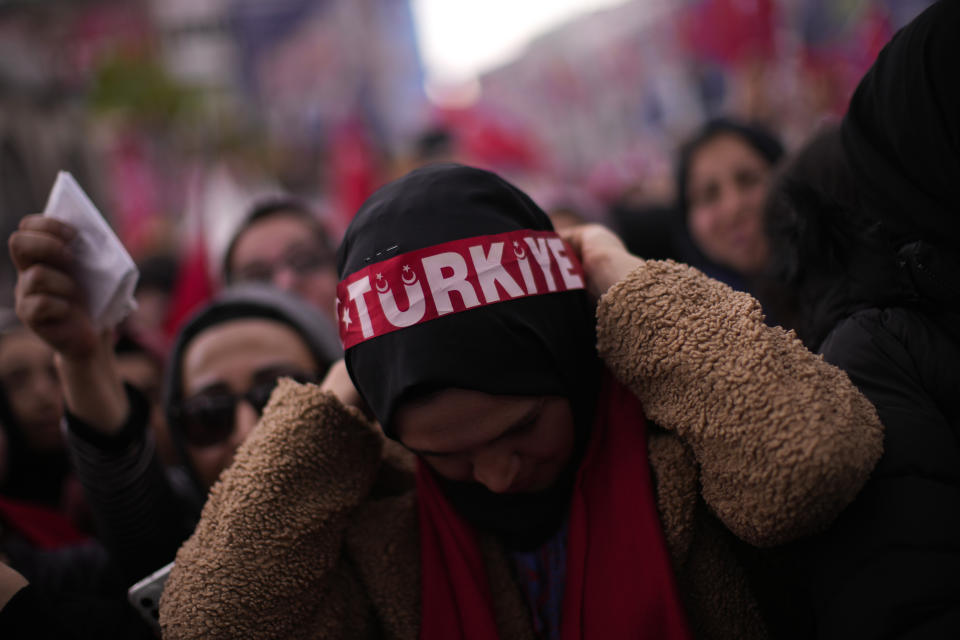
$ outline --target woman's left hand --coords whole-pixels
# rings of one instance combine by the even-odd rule
[[[324,379],[320,385],[321,390],[331,392],[346,406],[351,406],[362,409],[364,408],[362,398],[353,383],[346,368],[345,361],[342,359],[332,365]]]

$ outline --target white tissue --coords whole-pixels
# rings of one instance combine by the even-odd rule
[[[74,256],[75,276],[85,292],[89,312],[96,325],[101,329],[114,327],[137,306],[133,294],[139,273],[132,259],[97,209],[69,172],[60,171],[58,175],[43,214],[71,225],[77,232],[77,236],[71,243],[70,248]]]

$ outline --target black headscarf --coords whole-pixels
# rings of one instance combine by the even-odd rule
[[[842,149],[840,129],[838,124],[823,128],[792,156],[773,181],[765,208],[766,229],[771,249],[771,265],[757,293],[765,310],[774,315],[783,326],[794,329],[809,348],[815,351],[838,321],[858,310],[878,305],[903,305],[914,297],[913,289],[900,276],[894,243],[885,235],[875,220],[864,214],[858,202],[859,191]]]
[[[346,350],[346,363],[354,383],[388,435],[393,436],[391,420],[401,401],[442,389],[460,388],[498,395],[555,395],[569,398],[577,426],[578,454],[583,452],[594,407],[599,360],[596,355],[592,308],[583,290],[532,296],[503,302],[445,316],[365,341]],[[548,216],[525,194],[493,173],[453,164],[427,166],[381,188],[363,204],[349,227],[338,253],[338,270],[341,280],[369,265],[408,252],[456,240],[520,230],[553,230]],[[496,495],[478,483],[462,483],[436,478],[456,509],[477,527],[496,532],[510,546],[521,548],[535,546],[554,530],[563,518],[579,455],[552,489],[534,494]]]
[[[960,80],[960,2],[943,0],[932,5],[894,36],[884,48],[857,88],[842,124],[843,145],[861,192],[861,197],[871,213],[902,234],[904,240],[924,240],[956,249],[960,243]]]
[[[955,78],[960,56],[960,2],[937,2],[894,36],[860,83],[841,126],[822,131],[797,152],[775,181],[767,206],[767,221],[773,252],[773,286],[764,293],[774,295],[763,300],[765,309],[773,308],[785,325],[796,329],[806,344],[815,350],[838,320],[864,308],[898,306],[936,312],[960,308],[960,226],[960,91]]]

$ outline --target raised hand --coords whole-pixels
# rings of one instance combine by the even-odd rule
[[[38,215],[31,215],[22,219],[18,230],[11,235],[9,241],[10,255],[18,274],[15,296],[16,312],[22,322],[65,358],[78,360],[88,358],[98,349],[101,338],[86,308],[83,289],[71,273],[73,258],[68,245],[77,233],[72,227],[60,221]]]
[[[642,259],[629,253],[620,239],[610,230],[600,224],[589,224],[563,229],[558,232],[577,254],[583,266],[588,293],[595,298],[599,298],[615,283],[624,277],[635,268],[644,263]]]
[[[125,422],[129,409],[127,397],[113,358],[111,330],[98,331],[85,305],[84,291],[72,273],[73,258],[69,245],[77,232],[69,225],[54,219],[37,215],[31,215],[24,218],[9,240],[10,255],[18,273],[15,295],[16,312],[22,322],[54,349],[67,405],[71,412],[93,427],[106,433],[118,431]]]

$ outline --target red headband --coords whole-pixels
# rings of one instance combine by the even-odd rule
[[[344,349],[385,334],[446,315],[517,298],[584,288],[583,272],[575,255],[555,232],[522,230],[453,241],[398,255],[355,272],[338,284],[337,311],[341,339]]]

